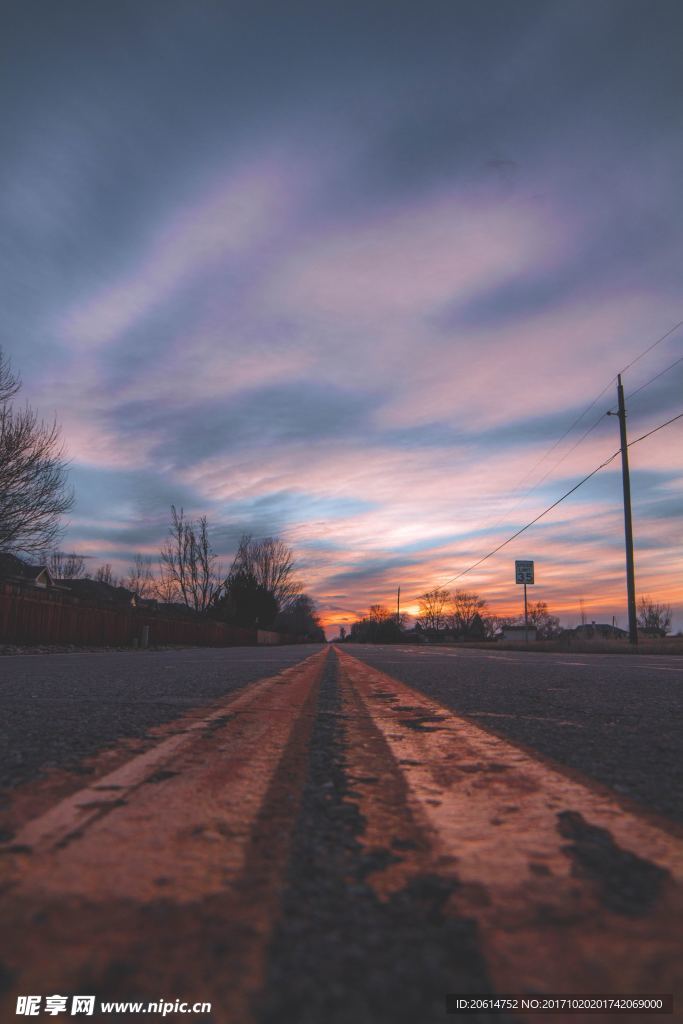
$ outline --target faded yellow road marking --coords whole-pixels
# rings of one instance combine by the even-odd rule
[[[480,924],[483,948],[498,991],[541,991],[682,992],[680,923],[682,916],[683,841],[644,818],[624,810],[620,803],[555,769],[508,742],[485,731],[408,686],[339,651],[345,684],[355,693],[405,778],[407,800],[416,821],[423,823],[432,844],[432,864],[451,865],[461,887],[454,898],[453,912],[474,916]]]
[[[308,746],[326,650],[274,677],[259,681],[194,721],[180,720],[184,731],[168,738],[26,824],[11,843],[3,844],[3,915],[6,927],[0,946],[0,958],[16,980],[7,1001],[8,1019],[17,993],[101,990],[105,999],[158,998],[161,991],[192,1000],[219,1003],[212,1020],[241,1023],[250,1019],[250,1004],[261,983],[267,944],[277,912],[291,833],[308,764]]]

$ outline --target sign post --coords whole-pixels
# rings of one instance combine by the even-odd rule
[[[524,585],[524,609],[525,631],[525,642],[528,647],[528,615],[527,592],[527,585],[534,585],[534,562],[531,560],[515,560],[515,583]]]

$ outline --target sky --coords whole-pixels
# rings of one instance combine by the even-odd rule
[[[469,573],[468,568],[561,496],[619,448],[615,374],[623,372],[631,440],[683,411],[682,327],[637,358],[682,320],[683,8],[678,0],[543,0],[360,0],[303,2],[16,0],[5,7],[0,59],[0,344],[24,380],[23,398],[62,426],[76,498],[61,547],[124,572],[137,552],[156,556],[168,526],[170,503],[208,518],[214,546],[227,569],[240,534],[280,535],[294,547],[302,579],[332,634],[378,602],[416,612],[418,594],[441,584],[477,591],[502,615],[521,611],[521,588],[514,585],[514,559],[536,560],[534,595],[571,626],[584,617],[626,625],[621,470],[617,458],[531,529]],[[683,628],[683,419],[631,447],[637,593],[674,605],[674,627]]]

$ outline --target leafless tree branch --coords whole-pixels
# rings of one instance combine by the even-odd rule
[[[61,532],[60,519],[73,505],[73,493],[67,485],[64,452],[56,420],[50,424],[38,419],[36,414],[28,405],[18,411],[10,402],[19,390],[20,382],[13,374],[8,362],[0,351],[0,550],[12,550],[35,554],[53,547]]]

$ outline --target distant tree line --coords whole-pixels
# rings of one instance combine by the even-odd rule
[[[352,624],[349,633],[342,626],[338,640],[363,643],[395,643],[421,639],[465,641],[489,640],[500,634],[505,627],[524,625],[524,616],[502,617],[492,613],[486,600],[476,592],[459,589],[453,591],[437,587],[420,594],[418,615],[412,628],[408,630],[405,616],[390,612],[384,605],[373,604],[367,614]],[[638,607],[638,627],[644,635],[663,637],[670,631],[672,619],[672,605],[655,602],[650,596],[641,596]],[[563,632],[558,617],[550,613],[547,603],[541,600],[528,603],[528,625],[535,629],[538,640],[553,640]]]
[[[255,538],[248,534],[242,535],[228,573],[224,572],[211,543],[207,516],[202,516],[195,520],[188,518],[183,509],[171,505],[171,518],[167,537],[160,549],[156,574],[152,556],[136,554],[127,574],[119,578],[113,574],[111,563],[106,563],[91,572],[83,555],[55,550],[43,559],[56,580],[88,578],[113,586],[124,586],[144,601],[150,601],[158,606],[179,605],[196,614],[243,627],[269,629],[306,637],[313,641],[324,641],[325,637],[312,598],[303,592],[303,583],[297,578],[293,550],[278,537]]]
[[[418,615],[412,630],[408,631],[405,616],[392,613],[380,604],[373,605],[366,616],[352,624],[348,638],[349,642],[378,643],[393,643],[421,637],[429,639],[469,640],[473,641],[491,639],[506,626],[523,624],[524,616],[503,618],[490,612],[487,601],[475,592],[458,589],[454,591],[436,587],[420,595]],[[546,602],[539,601],[528,605],[528,624],[536,628],[538,639],[551,639],[561,632],[558,617],[551,615]]]
[[[475,640],[490,639],[506,626],[523,624],[524,616],[510,617],[497,616],[490,611],[487,601],[476,592],[459,589],[452,591],[441,588],[435,588],[420,595],[417,626],[430,637],[446,636],[459,640]],[[547,603],[542,600],[528,604],[528,624],[535,628],[538,639],[551,639],[560,633],[559,618],[550,614]]]

